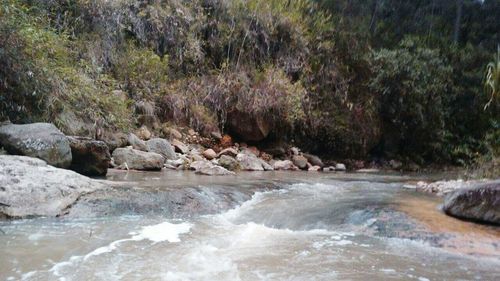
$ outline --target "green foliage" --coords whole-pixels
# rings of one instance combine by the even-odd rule
[[[385,152],[390,153],[421,157],[425,159],[438,160],[442,151],[442,145],[445,134],[445,109],[443,105],[443,97],[449,92],[452,70],[441,57],[438,51],[419,47],[411,40],[405,40],[397,50],[382,49],[374,53],[375,68],[374,75],[371,80],[371,88],[380,98],[380,112],[384,127]]]

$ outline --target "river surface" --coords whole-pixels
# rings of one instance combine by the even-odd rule
[[[75,212],[106,202],[114,208],[105,208],[104,214],[81,216],[68,215],[57,219],[42,218],[0,222],[0,280],[420,280],[500,280],[500,228],[473,224],[447,217],[438,210],[441,199],[403,188],[404,183],[419,179],[414,177],[390,175],[307,173],[247,173],[232,177],[208,177],[179,172],[142,173],[111,171],[108,179],[133,189],[124,188],[123,197],[137,198],[137,204],[118,204],[107,197],[100,200],[94,199],[74,205]],[[162,193],[177,194],[174,199]]]

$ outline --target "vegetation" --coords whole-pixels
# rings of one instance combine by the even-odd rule
[[[355,0],[191,0],[149,1],[59,0],[42,1],[20,0],[2,0],[0,8],[0,77],[0,118],[16,122],[51,121],[70,134],[88,134],[93,123],[101,119],[109,130],[127,130],[141,124],[137,109],[139,104],[149,104],[160,121],[192,126],[205,134],[217,129],[226,132],[230,112],[239,111],[251,116],[263,116],[273,124],[270,139],[282,139],[296,143],[305,149],[333,158],[396,159],[420,164],[435,163],[469,164],[490,163],[498,156],[499,115],[498,104],[499,59],[488,64],[499,43],[500,24],[496,15],[500,14],[500,2],[496,0],[435,1]]]

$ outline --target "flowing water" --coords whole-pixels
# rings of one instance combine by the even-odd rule
[[[119,212],[77,218],[70,215],[57,219],[34,219],[4,222],[0,223],[0,279],[5,280],[421,280],[500,280],[500,228],[458,221],[442,214],[439,209],[439,199],[403,188],[403,183],[416,179],[410,177],[388,176],[285,173],[249,173],[234,177],[218,177],[214,178],[175,173],[131,173],[115,172],[108,178],[139,189],[142,195],[155,190],[141,202],[143,209],[135,205],[112,204]],[[185,197],[192,201],[172,199],[162,196],[161,189],[168,194],[190,190]],[[184,208],[158,208],[162,201],[164,205],[189,205],[189,212]],[[127,191],[131,198],[140,196]],[[146,207],[158,210],[143,211]]]

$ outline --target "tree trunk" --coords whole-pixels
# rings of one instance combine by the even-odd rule
[[[453,38],[454,43],[458,43],[460,38],[460,27],[462,18],[463,10],[463,0],[456,0],[456,13]]]

